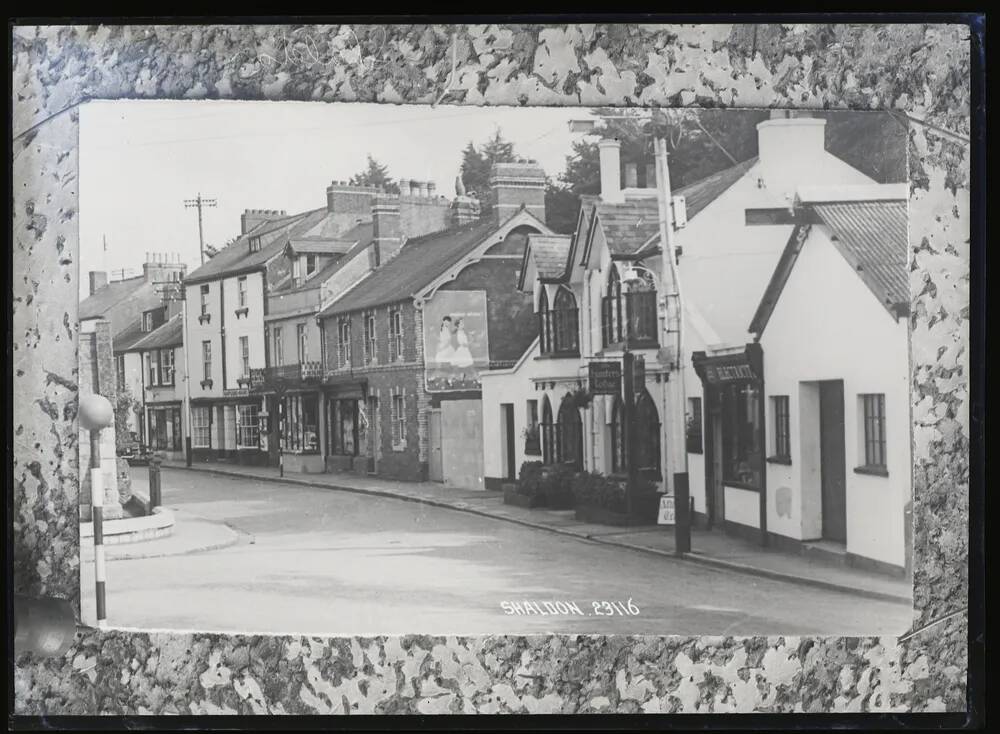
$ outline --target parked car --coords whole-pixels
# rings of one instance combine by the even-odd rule
[[[140,441],[136,432],[130,432],[130,440],[122,446],[119,446],[117,452],[119,457],[125,459],[131,465],[148,465],[151,454],[150,449]]]

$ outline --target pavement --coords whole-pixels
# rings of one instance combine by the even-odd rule
[[[542,508],[523,508],[504,504],[501,492],[460,489],[433,482],[409,482],[346,474],[313,474],[287,473],[282,477],[276,468],[218,464],[200,464],[188,467],[182,462],[164,462],[164,467],[224,476],[241,477],[393,498],[471,513],[584,540],[677,559],[672,528],[653,525],[627,528],[577,522],[573,510],[559,511]],[[732,571],[888,601],[912,603],[912,584],[910,580],[840,565],[824,559],[764,548],[743,539],[716,532],[692,529],[691,552],[683,554],[683,560]]]
[[[547,517],[551,524],[521,519],[494,494],[432,487],[433,497],[421,497],[418,486],[404,486],[417,501],[404,501],[383,486],[366,486],[367,491],[337,491],[328,484],[315,485],[241,473],[222,474],[167,468],[162,471],[163,505],[177,516],[174,540],[160,539],[157,554],[143,548],[142,555],[107,563],[107,624],[118,629],[337,636],[421,633],[434,635],[527,634],[755,635],[901,635],[914,624],[911,602],[883,600],[682,560],[656,549],[636,551],[627,544],[643,536],[660,543],[666,536],[659,528],[622,529],[576,523],[569,513],[526,512],[528,517]],[[82,618],[93,624],[94,563],[81,563]],[[184,533],[187,525],[237,536],[235,544],[212,548],[215,536]],[[134,488],[141,493],[144,472],[136,472]]]

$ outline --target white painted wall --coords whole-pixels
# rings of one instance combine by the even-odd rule
[[[724,489],[725,495],[725,520],[755,528],[760,528],[759,519],[760,515],[759,506],[759,493],[755,491],[734,487],[726,485]]]
[[[802,249],[763,335],[766,396],[789,395],[792,465],[767,464],[768,530],[801,539],[815,539],[822,534],[818,456],[818,390],[813,381],[840,379],[844,381],[847,500],[847,552],[903,567],[905,562],[904,507],[911,494],[912,459],[910,446],[908,333],[906,318],[895,321],[835,248],[825,227],[814,226]],[[864,463],[862,420],[859,393],[885,393],[888,477],[857,474],[852,469]],[[786,514],[778,515],[777,493],[784,487],[791,489],[792,502]],[[773,415],[767,414],[767,433],[773,434]]]
[[[226,380],[225,389],[236,389],[240,387],[237,381],[242,375],[242,363],[240,347],[240,337],[247,336],[250,356],[249,363],[250,369],[266,367],[264,347],[264,320],[263,273],[256,272],[247,274],[247,315],[236,318],[235,311],[238,307],[238,277],[225,278],[221,283],[224,295],[226,342]]]

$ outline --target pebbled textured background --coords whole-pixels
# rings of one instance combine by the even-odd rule
[[[548,105],[680,105],[872,108],[895,110],[910,132],[911,197],[915,599],[918,620],[910,634],[898,639],[600,637],[354,638],[249,637],[202,634],[86,633],[63,659],[20,658],[14,670],[15,711],[22,714],[363,713],[463,713],[960,711],[966,708],[969,437],[968,405],[970,30],[962,25],[832,25],[150,26],[13,28],[13,270],[14,584],[17,592],[79,599],[78,477],[76,412],[78,105],[91,98],[249,99]]]

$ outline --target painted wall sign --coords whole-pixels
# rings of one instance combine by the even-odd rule
[[[591,362],[588,366],[588,380],[591,393],[595,395],[619,395],[621,391],[621,364],[616,361],[608,361],[604,362]]]
[[[670,494],[661,496],[657,522],[660,525],[666,525],[671,526],[675,524],[675,510],[674,497]]]
[[[749,364],[735,364],[731,365],[705,365],[705,377],[707,381],[714,384],[737,381],[754,381],[758,379],[757,375],[753,371]]]
[[[226,389],[222,392],[224,397],[245,397],[249,396],[250,392],[247,388],[238,388],[234,389]]]
[[[480,371],[489,368],[489,349],[486,293],[482,291],[438,291],[424,307],[424,347],[427,391],[441,392],[480,389]]]

